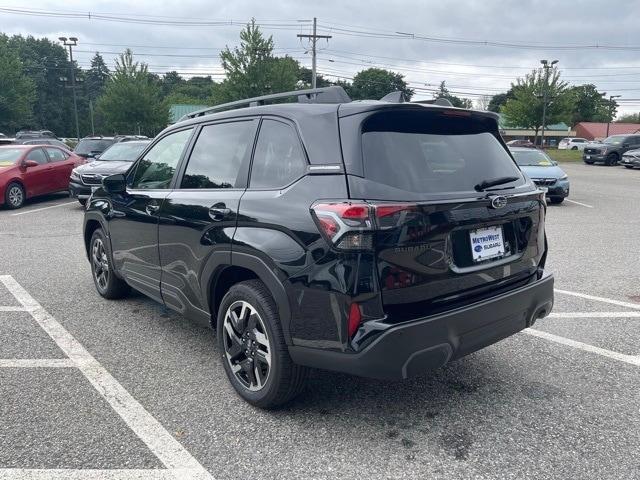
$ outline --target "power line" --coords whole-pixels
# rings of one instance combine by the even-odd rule
[[[315,16],[313,19],[313,27],[312,34],[298,34],[297,37],[302,39],[303,38],[309,39],[311,41],[312,49],[312,89],[316,89],[316,72],[317,56],[316,45],[318,39],[324,39],[328,41],[332,37],[329,35],[319,35],[316,33],[317,29],[317,20]]]

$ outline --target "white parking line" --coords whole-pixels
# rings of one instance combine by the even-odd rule
[[[184,479],[212,480],[212,476],[112,375],[51,315],[10,275],[0,275],[0,281],[27,310],[40,326],[55,342],[113,409],[169,471],[173,478]],[[15,469],[0,469],[0,479],[9,478],[120,478],[124,479],[145,478],[167,478],[164,472],[156,474],[155,470],[147,473],[152,477],[138,475],[136,470],[119,472],[117,477],[101,476],[90,476],[92,471],[80,470],[65,470],[62,477],[51,476],[46,473],[34,473],[35,477],[30,477],[29,470],[20,470],[17,474]]]
[[[633,312],[611,312],[595,311],[593,312],[553,312],[549,314],[547,318],[640,318],[640,312],[635,311]]]
[[[77,366],[71,359],[65,358],[60,359],[0,359],[0,368],[73,368]]]
[[[0,312],[22,312],[27,311],[24,307],[10,306],[0,306]]]
[[[17,216],[26,214],[33,213],[49,209],[58,207],[78,203],[75,201],[71,201],[73,202],[67,202],[50,206],[35,209],[23,211],[11,214],[11,216]]]
[[[585,207],[590,208],[594,208],[593,206],[583,203],[565,198],[565,201],[575,204]]]
[[[604,297],[594,296],[577,292],[570,291],[559,289],[554,289],[555,292],[566,295],[573,296],[586,299],[615,305],[633,309],[640,310],[640,304],[621,301]]]
[[[571,339],[546,332],[530,328],[522,331],[523,333],[577,349],[587,352],[592,353],[636,366],[640,366],[640,356],[636,356],[628,355],[598,347]]]
[[[135,480],[167,480],[176,478],[170,470],[162,470],[110,469],[106,470],[84,469],[0,469],[0,480]]]

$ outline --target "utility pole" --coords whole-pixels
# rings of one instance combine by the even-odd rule
[[[77,102],[76,92],[75,71],[73,60],[72,47],[77,45],[78,37],[59,37],[59,39],[64,45],[69,47],[71,78],[74,108],[75,122],[77,139],[80,140],[79,127],[78,117]]]
[[[607,138],[609,135],[609,130],[611,121],[613,101],[614,98],[619,98],[622,96],[620,95],[610,95],[609,98],[609,116],[607,124],[606,135]]]
[[[558,60],[554,60],[550,63],[546,60],[541,60],[541,65],[542,64],[545,71],[545,76],[543,94],[543,110],[542,119],[541,142],[541,146],[544,150],[544,138],[546,118],[546,110],[548,99],[548,86],[549,74],[554,65],[558,63]]]
[[[313,32],[311,35],[307,34],[298,34],[297,37],[302,38],[306,38],[311,40],[312,50],[312,89],[316,88],[317,79],[316,64],[316,44],[318,39],[329,39],[333,37],[329,35],[317,35],[317,19],[315,16],[313,19]]]

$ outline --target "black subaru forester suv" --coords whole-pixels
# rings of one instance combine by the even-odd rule
[[[133,287],[170,308],[216,328],[221,359],[230,382],[246,401],[266,409],[288,401],[301,391],[309,366],[382,379],[403,379],[440,366],[518,332],[549,313],[553,302],[553,276],[543,272],[547,251],[544,227],[546,194],[522,175],[500,137],[496,114],[435,105],[379,101],[351,101],[339,86],[245,100],[197,112],[160,133],[126,174],[108,176],[87,203],[83,235],[97,290],[104,298],[121,298]],[[289,97],[298,98],[298,103],[271,103]]]

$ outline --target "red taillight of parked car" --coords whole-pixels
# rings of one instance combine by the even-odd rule
[[[353,338],[360,325],[362,321],[362,317],[360,307],[357,303],[352,303],[349,310],[348,323],[348,332],[349,338]]]
[[[344,201],[345,202],[319,203],[315,204],[311,207],[311,211],[321,233],[337,248],[343,250],[369,250],[373,248],[373,233],[377,230],[387,230],[407,222],[411,219],[410,215],[419,208],[415,203],[376,203]]]

